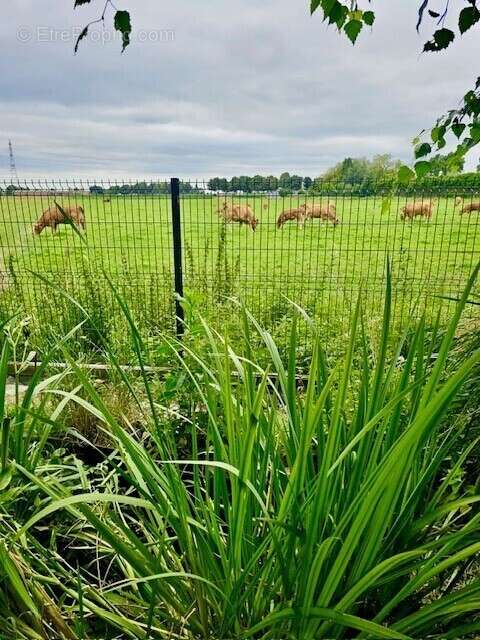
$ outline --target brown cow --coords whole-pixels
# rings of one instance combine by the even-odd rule
[[[332,222],[335,227],[340,221],[337,217],[336,212],[336,207],[334,203],[329,200],[326,204],[322,205],[303,205],[306,207],[307,219],[319,219]]]
[[[83,206],[70,206],[62,207],[56,203],[43,213],[35,224],[33,230],[34,235],[40,235],[45,228],[49,226],[52,230],[52,233],[55,233],[58,225],[73,223],[79,225],[84,231],[86,226],[85,221],[85,214]]]
[[[463,204],[463,205],[462,208],[459,212],[461,216],[464,213],[469,213],[477,211],[480,211],[480,202],[470,202],[466,204],[464,204],[462,198],[458,197],[457,197],[455,201],[455,207],[456,207]]]
[[[433,202],[430,200],[421,200],[423,201],[410,203],[405,205],[401,210],[400,218],[403,220],[407,219],[413,220],[415,216],[424,217],[430,219],[432,216]]]
[[[250,205],[228,204],[225,200],[217,211],[226,222],[238,222],[241,224],[246,224],[251,227],[253,231],[255,231],[259,221],[254,215]]]
[[[288,221],[296,221],[302,228],[304,224],[307,216],[306,211],[306,205],[299,206],[300,207],[283,211],[279,216],[277,220],[277,228],[281,228]]]

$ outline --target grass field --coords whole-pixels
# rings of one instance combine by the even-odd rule
[[[415,303],[433,317],[440,304],[439,295],[457,295],[480,256],[480,215],[474,214],[461,216],[454,209],[453,199],[437,199],[432,221],[417,218],[412,222],[404,222],[398,217],[405,198],[393,198],[387,207],[381,198],[335,198],[340,223],[337,227],[317,220],[308,222],[303,229],[291,222],[278,231],[274,222],[282,211],[314,198],[233,197],[234,201],[249,202],[260,221],[256,231],[234,223],[224,226],[216,213],[219,197],[185,196],[181,202],[183,253],[185,287],[204,308],[215,311],[216,304],[231,295],[238,295],[268,324],[281,323],[289,307],[286,296],[332,326],[347,317],[362,287],[365,306],[373,320],[381,304],[387,255],[391,257],[393,270],[395,317],[405,318]],[[0,197],[0,255],[3,272],[14,271],[15,295],[12,294],[12,274],[8,274],[3,284],[2,303],[4,309],[20,296],[31,315],[46,314],[51,296],[27,270],[53,277],[62,285],[75,283],[77,293],[86,287],[93,296],[93,306],[104,305],[106,314],[110,313],[105,295],[100,292],[101,270],[105,270],[120,287],[132,306],[143,319],[164,328],[171,321],[173,268],[170,202],[168,197],[131,196],[112,197],[109,203],[100,196],[57,197],[60,204],[80,204],[85,208],[87,223],[87,250],[71,228],[63,225],[55,236],[48,228],[39,236],[33,237],[32,224],[53,201],[53,197]]]

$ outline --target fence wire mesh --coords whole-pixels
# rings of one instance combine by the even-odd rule
[[[445,320],[453,308],[445,298],[457,298],[480,255],[480,191],[458,182],[454,187],[435,184],[398,187],[382,182],[361,185],[317,182],[309,193],[280,194],[276,191],[260,191],[250,184],[250,193],[211,191],[209,181],[185,180],[180,182],[181,272],[186,298],[219,328],[235,328],[239,315],[235,300],[243,300],[258,320],[274,333],[285,331],[295,302],[318,320],[319,325],[341,336],[360,292],[367,319],[374,324],[380,318],[385,286],[387,255],[391,260],[393,276],[393,319],[400,326],[423,312],[432,323],[438,313]],[[0,320],[20,311],[29,316],[36,332],[50,328],[63,333],[81,319],[81,312],[42,279],[50,280],[76,298],[105,330],[112,332],[119,311],[106,277],[114,283],[145,331],[171,332],[175,331],[174,242],[170,181],[143,182],[123,181],[34,181],[12,184],[5,180],[0,186]],[[65,212],[73,224],[80,206],[85,216],[85,231],[78,227],[81,236],[61,219]]]

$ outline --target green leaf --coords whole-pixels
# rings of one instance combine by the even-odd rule
[[[13,469],[14,469],[13,465],[9,465],[4,471],[0,472],[0,491],[4,491],[9,485],[13,476]]]
[[[0,542],[0,567],[2,575],[2,582],[7,578],[7,585],[9,584],[18,600],[32,613],[35,618],[39,617],[39,612],[37,607],[25,584],[23,576],[14,560],[13,560],[3,542]]]
[[[480,122],[474,122],[470,127],[470,136],[472,139],[474,143],[476,143],[480,142]]]
[[[369,26],[372,26],[375,20],[375,16],[374,12],[370,11],[367,11],[363,13],[363,22]]]
[[[331,24],[336,24],[339,30],[345,22],[348,11],[346,7],[336,0],[335,0],[329,12],[325,12],[326,15],[328,15],[330,25]]]
[[[310,607],[304,615],[307,617],[323,619],[332,621],[347,628],[355,629],[364,632],[369,636],[377,639],[384,638],[403,640],[409,640],[410,637],[388,628],[357,616],[335,611],[336,610],[320,607]],[[270,613],[260,622],[245,632],[243,636],[245,638],[251,637],[266,628],[275,626],[279,627],[278,623],[290,618],[294,618],[300,614],[293,609],[288,608]]]
[[[479,21],[480,17],[480,12],[476,6],[470,6],[465,8],[460,12],[459,17],[459,29],[461,34],[463,34]]]
[[[426,52],[437,52],[447,48],[453,41],[455,37],[454,32],[449,29],[443,28],[436,31],[433,35],[433,40],[429,41],[425,43],[423,51]]]
[[[344,27],[344,31],[352,43],[355,44],[357,38],[363,26],[361,21],[354,19],[348,22]]]
[[[422,160],[415,163],[415,171],[418,178],[421,178],[426,175],[429,171],[431,167],[431,163],[428,161]]]
[[[312,14],[316,11],[320,4],[321,0],[311,0],[310,9],[311,14]]]
[[[406,184],[415,178],[415,174],[410,167],[406,166],[407,165],[403,165],[399,168],[397,177],[400,184]]]
[[[454,123],[451,128],[454,134],[458,139],[460,138],[465,129],[466,125],[462,123]]]
[[[427,155],[431,153],[431,145],[427,143],[422,143],[418,145],[417,146],[414,151],[415,155],[415,158],[420,158]]]
[[[320,0],[325,17],[331,16],[330,15],[332,11],[332,10],[336,4],[339,4],[337,0]]]
[[[122,34],[122,54],[126,48],[130,43],[130,36],[132,29],[130,17],[130,13],[127,11],[117,11],[115,15],[114,22],[114,28]]]
[[[432,129],[431,134],[431,138],[433,142],[437,142],[440,139],[444,137],[446,131],[446,127],[443,125],[441,126],[437,126]]]
[[[74,48],[74,52],[75,54],[77,53],[80,42],[88,35],[88,24],[82,31],[78,37]]]
[[[74,9],[78,7],[76,6],[79,6],[90,3],[92,1],[90,0],[75,0]]]
[[[444,138],[440,138],[437,142],[437,148],[440,149],[441,149],[446,146],[446,142]]]
[[[470,91],[465,95],[464,99],[466,110],[469,114],[478,115],[480,114],[480,98],[476,95],[474,91]]]
[[[59,499],[53,500],[45,507],[38,512],[31,516],[29,520],[17,531],[16,536],[19,537],[38,522],[55,512],[72,505],[81,505],[93,503],[122,504],[134,506],[146,509],[152,509],[153,507],[150,501],[139,498],[110,493],[93,492],[86,494],[78,494]]]

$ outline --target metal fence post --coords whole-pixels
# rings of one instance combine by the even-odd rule
[[[182,257],[182,245],[180,207],[180,182],[178,178],[171,178],[171,203],[173,242],[174,276],[174,281],[176,297],[175,305],[176,321],[176,333],[178,338],[182,338],[184,331],[184,311],[179,298],[183,298],[183,280]]]

